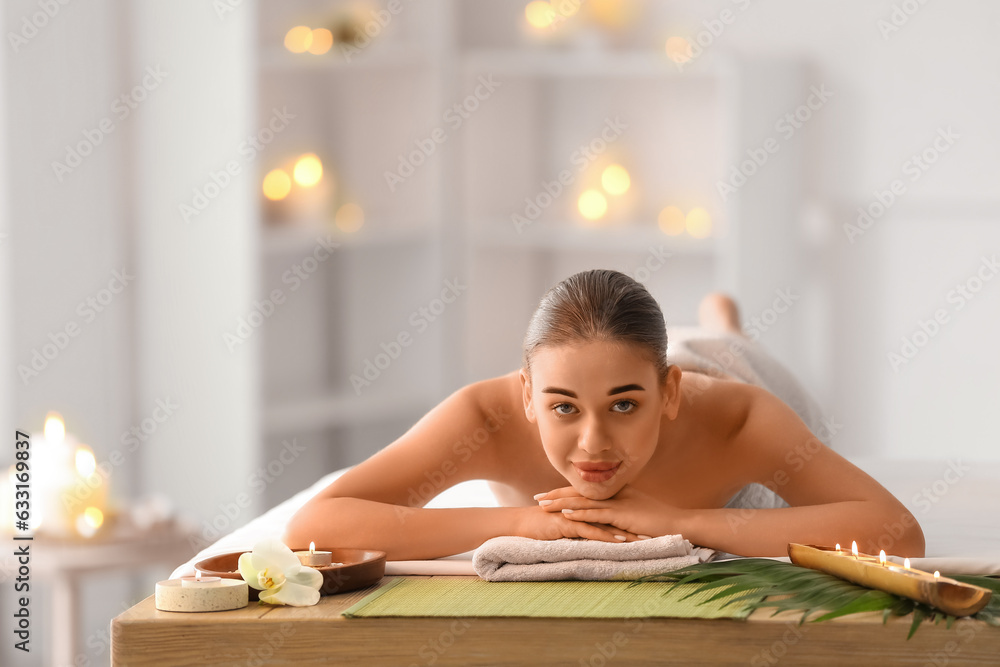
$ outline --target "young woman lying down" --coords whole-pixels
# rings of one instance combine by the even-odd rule
[[[857,545],[865,552],[892,541],[891,554],[913,557],[924,556],[924,534],[910,512],[880,484],[820,441],[818,410],[791,375],[741,332],[736,305],[722,294],[708,294],[699,310],[701,336],[670,344],[688,361],[686,370],[667,356],[667,332],[660,307],[644,286],[616,270],[591,270],[568,277],[545,294],[532,318],[524,340],[522,368],[502,376],[470,384],[454,392],[393,443],[343,474],[295,513],[283,537],[289,545],[322,544],[383,550],[390,560],[429,559],[473,550],[492,536],[517,535],[544,540],[564,538],[628,541],[679,533],[694,544],[744,556],[784,556],[788,543]],[[454,484],[473,479],[488,480],[501,508],[422,508],[432,498]],[[780,385],[785,400],[772,393]]]

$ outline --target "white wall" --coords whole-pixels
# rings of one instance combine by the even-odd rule
[[[257,271],[259,217],[256,203],[257,165],[239,153],[239,146],[258,131],[255,109],[254,50],[255,3],[247,2],[220,18],[210,4],[198,2],[136,3],[131,71],[135,80],[150,68],[163,70],[164,79],[136,119],[135,186],[136,269],[142,273],[137,283],[137,402],[140,410],[153,410],[157,401],[169,397],[179,406],[170,421],[170,433],[144,452],[141,487],[146,492],[165,492],[184,508],[210,521],[244,493],[255,502],[229,525],[241,524],[256,514],[257,500],[246,482],[259,461],[257,340],[253,337],[230,352],[223,335],[235,332],[239,318],[247,316],[259,294]],[[180,204],[195,205],[194,189],[213,194],[213,179],[225,183],[199,214],[183,219]],[[231,161],[239,167],[238,175],[216,178]]]
[[[857,0],[834,3],[804,3],[787,0],[752,3],[711,47],[737,52],[800,55],[813,65],[817,83],[825,83],[835,96],[813,119],[803,135],[813,153],[805,173],[813,206],[818,207],[828,238],[825,254],[835,272],[831,277],[832,303],[828,376],[821,369],[804,375],[845,428],[838,438],[842,451],[898,457],[940,457],[944,443],[950,455],[996,460],[1000,454],[988,435],[995,431],[988,409],[1000,396],[995,339],[1000,323],[1000,279],[986,284],[978,297],[961,310],[947,300],[948,291],[974,274],[983,253],[1000,252],[997,236],[1000,208],[996,187],[1000,174],[1000,129],[995,120],[1000,103],[1000,44],[994,39],[1000,23],[1000,5],[974,0],[925,4],[885,40],[876,21],[890,18],[894,3]],[[901,347],[901,336],[910,335],[939,307],[949,311],[950,320],[910,362],[894,373],[886,354]],[[857,219],[857,206],[867,206],[898,177],[908,188],[885,216],[851,244],[841,226]],[[905,160],[931,146],[938,128],[951,126],[961,137],[916,181],[902,171]],[[683,7],[707,19],[733,3],[687,3]]]
[[[0,358],[12,360],[0,399],[5,426],[40,431],[47,410],[62,411],[69,431],[93,448],[100,463],[115,450],[125,452],[124,462],[112,469],[109,492],[119,502],[158,492],[168,495],[177,511],[211,522],[223,504],[248,491],[247,480],[259,458],[255,341],[229,355],[222,338],[256,297],[258,216],[255,206],[256,173],[251,165],[189,226],[178,217],[178,205],[228,160],[255,126],[253,1],[220,20],[210,4],[197,1],[162,3],[51,3],[59,9],[15,49],[7,36],[42,11],[36,1],[20,0],[3,4],[5,70],[0,102],[2,156],[8,170],[1,172],[0,231],[10,235],[0,242]],[[107,649],[86,640],[106,636],[108,620],[148,592],[163,572],[145,572],[136,591],[120,573],[91,577],[81,590],[87,601],[79,642],[91,665],[107,661]],[[33,660],[48,660],[51,628],[48,590],[41,581],[34,595]],[[73,322],[80,330],[38,375],[21,380],[14,367],[31,365],[32,355]],[[159,399],[180,405],[137,450],[126,452],[122,438],[130,429],[151,417]],[[84,141],[95,145],[77,166],[60,178],[52,164],[66,161],[67,148]],[[81,301],[112,296],[99,313],[88,314]],[[105,292],[116,271],[132,277],[124,288]],[[233,523],[242,523],[259,513],[257,498]],[[147,75],[147,65],[168,73],[160,82]],[[140,86],[133,109],[119,101]]]

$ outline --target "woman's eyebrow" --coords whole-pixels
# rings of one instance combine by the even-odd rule
[[[635,384],[629,384],[614,388],[608,391],[609,396],[630,391],[644,391],[644,389],[641,385]],[[565,389],[554,387],[547,387],[542,389],[541,393],[552,393],[565,395],[573,398],[577,398],[575,392]]]

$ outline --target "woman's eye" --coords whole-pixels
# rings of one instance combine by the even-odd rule
[[[615,403],[615,406],[621,406],[624,404],[627,408],[620,410],[616,411],[626,413],[631,412],[633,408],[637,405],[635,401],[629,400],[622,400]]]
[[[614,403],[612,411],[621,414],[628,414],[632,413],[637,405],[635,401],[628,399],[624,399]],[[564,403],[553,406],[552,410],[559,416],[567,416],[571,414],[575,411],[575,407],[570,404]],[[563,410],[560,408],[566,408],[567,410]]]

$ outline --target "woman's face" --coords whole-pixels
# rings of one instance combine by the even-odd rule
[[[679,403],[680,369],[672,366],[665,386],[659,384],[655,365],[629,345],[615,345],[604,342],[587,342],[561,346],[536,348],[532,358],[532,375],[530,382],[522,369],[521,378],[526,417],[537,425],[547,458],[581,495],[596,500],[611,498],[626,484],[636,479],[657,448],[663,414],[675,419]]]

